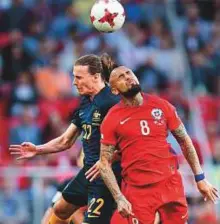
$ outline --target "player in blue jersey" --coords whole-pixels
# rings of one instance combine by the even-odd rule
[[[92,183],[87,180],[85,176],[85,172],[98,161],[100,152],[100,125],[104,117],[110,108],[118,102],[118,98],[114,96],[106,83],[112,69],[116,67],[116,65],[107,54],[100,57],[93,55],[87,55],[80,58],[76,61],[73,69],[74,79],[74,84],[82,98],[80,106],[76,111],[73,117],[72,122],[65,132],[57,138],[43,145],[35,145],[29,142],[25,142],[20,145],[11,145],[9,149],[11,153],[19,156],[18,159],[22,159],[33,158],[34,156],[63,151],[69,149],[81,133],[85,157],[84,162],[84,166],[80,171],[76,177],[72,179],[62,193],[62,197],[54,204],[54,211],[56,215],[52,217],[49,223],[52,224],[64,224],[69,217],[77,210],[81,207],[88,205],[88,209],[84,218],[84,223],[94,224],[109,224],[115,205],[114,201],[110,193],[101,179],[98,179]],[[118,162],[113,165],[113,169],[120,183],[120,166]]]

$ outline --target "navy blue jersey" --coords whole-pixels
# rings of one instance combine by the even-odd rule
[[[90,166],[99,160],[100,152],[100,126],[105,116],[110,108],[114,105],[119,102],[119,97],[112,94],[110,89],[107,85],[95,96],[92,101],[89,96],[83,96],[79,107],[74,114],[72,121],[72,123],[76,125],[82,132],[82,136],[83,148],[85,156],[84,163],[86,166]]]

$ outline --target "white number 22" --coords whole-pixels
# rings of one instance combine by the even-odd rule
[[[148,125],[148,122],[145,120],[141,120],[140,122],[141,130],[142,134],[146,136],[147,135],[149,135],[150,131],[150,129]]]

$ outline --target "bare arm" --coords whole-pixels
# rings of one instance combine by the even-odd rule
[[[77,127],[73,124],[71,124],[64,133],[60,136],[44,144],[36,146],[38,156],[39,155],[52,153],[56,153],[68,149],[73,145],[80,133]]]
[[[129,215],[133,215],[132,210],[132,206],[122,193],[119,187],[111,166],[114,154],[115,148],[115,146],[111,145],[109,145],[101,144],[100,163],[99,169],[103,180],[110,191],[117,204],[118,210],[119,213],[124,217],[128,217]]]
[[[25,142],[20,145],[10,145],[9,150],[11,155],[16,155],[18,160],[23,159],[29,159],[34,157],[37,155],[47,154],[51,153],[55,153],[66,150],[66,149],[70,148],[75,141],[79,135],[80,133],[77,127],[73,124],[71,124],[65,132],[61,136],[54,139],[42,145],[37,145],[37,146],[30,142]]]
[[[100,161],[100,173],[104,182],[109,189],[113,196],[113,197],[117,203],[118,200],[122,195],[116,179],[111,167],[114,154],[115,149],[116,150],[115,146],[111,145],[109,145],[101,144]]]
[[[173,136],[174,136],[179,144],[184,155],[192,170],[195,176],[196,175],[203,173],[203,171],[199,162],[198,156],[196,151],[191,140],[191,139],[187,133],[185,128],[183,124],[181,124],[178,128],[172,131]]]
[[[172,131],[172,133],[180,145],[184,155],[190,166],[195,176],[196,175],[202,175],[202,179],[196,181],[197,183],[197,187],[200,192],[203,196],[206,201],[208,199],[215,203],[218,198],[219,198],[218,191],[215,187],[214,187],[206,180],[199,162],[199,160],[195,149],[190,138],[187,133],[183,124],[181,124],[176,130]]]

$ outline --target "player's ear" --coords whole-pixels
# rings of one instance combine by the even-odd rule
[[[114,95],[119,95],[119,92],[116,88],[112,87],[111,90]]]
[[[94,80],[97,81],[98,81],[101,76],[101,74],[100,73],[96,73],[95,75],[94,73]]]

